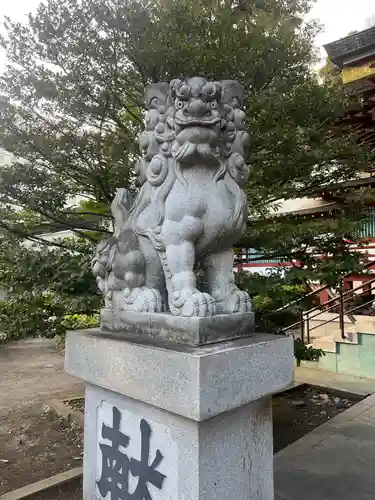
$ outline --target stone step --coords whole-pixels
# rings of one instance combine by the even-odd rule
[[[339,343],[358,345],[358,336],[356,333],[346,332],[346,339],[342,339],[340,330],[331,335],[313,339],[312,342],[313,347],[317,348],[322,349],[326,352],[331,352],[336,353],[336,344]]]
[[[314,340],[313,347],[317,349],[321,349],[325,352],[329,352],[336,353],[336,341],[332,338],[322,338]]]

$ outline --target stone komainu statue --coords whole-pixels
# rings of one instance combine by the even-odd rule
[[[93,262],[93,270],[108,309],[155,313],[170,311],[173,315],[202,317],[228,313],[247,312],[251,310],[251,302],[247,293],[239,290],[234,282],[233,265],[233,246],[244,232],[247,216],[247,204],[243,189],[249,173],[244,157],[250,138],[245,129],[245,113],[241,110],[244,94],[243,86],[234,81],[209,82],[202,77],[150,85],[146,94],[146,129],[140,136],[141,158],[135,167],[141,187],[134,203],[128,190],[119,189],[112,206],[115,223],[115,235],[100,244]],[[198,262],[206,272],[205,290],[198,290],[194,270]]]

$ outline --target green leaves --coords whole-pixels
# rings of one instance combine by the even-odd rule
[[[92,309],[88,302],[83,309],[87,313],[78,313],[77,304],[69,300],[69,296],[61,296],[49,291],[37,293],[23,293],[8,297],[6,300],[0,301],[0,328],[3,335],[0,344],[12,340],[29,337],[38,337],[53,338],[56,336],[63,336],[67,330],[70,330],[90,328],[99,326],[99,313]],[[81,308],[83,305],[83,299],[81,299]]]
[[[321,349],[314,348],[313,346],[307,346],[302,340],[298,338],[294,340],[294,354],[297,362],[297,366],[301,366],[301,361],[309,361],[318,362],[320,358],[326,356],[325,352]]]
[[[67,239],[60,241],[66,245],[66,249],[41,247],[35,246],[29,248],[19,244],[18,240],[10,240],[4,236],[0,248],[0,280],[3,288],[12,293],[39,292],[49,289],[61,294],[65,294],[77,296],[92,296],[97,294],[96,284],[90,269],[90,256],[93,251],[93,246],[88,243],[83,242],[79,244],[75,241]]]
[[[240,288],[246,290],[251,295],[256,322],[256,326],[259,331],[276,332],[298,321],[301,308],[312,306],[311,298],[298,303],[298,306],[288,308],[281,311],[277,311],[288,304],[300,299],[308,292],[308,284],[298,277],[294,276],[293,272],[283,272],[280,268],[274,272],[265,277],[258,274],[250,274],[245,272],[236,274],[236,281]]]
[[[33,247],[29,248],[22,245],[16,240],[3,237],[0,247],[0,281],[7,296],[6,300],[0,301],[0,330],[3,334],[0,344],[13,339],[38,336],[51,338],[57,335],[64,335],[67,329],[86,328],[98,326],[98,313],[102,304],[102,298],[98,293],[95,280],[90,270],[90,255],[93,249],[83,240],[77,246],[77,241],[65,240],[66,249],[56,248],[52,249]]]
[[[5,20],[6,32],[0,39],[10,62],[0,81],[0,146],[15,155],[11,165],[2,166],[0,173],[0,228],[5,236],[0,265],[0,277],[6,285],[21,293],[47,288],[58,294],[95,297],[95,284],[89,276],[88,263],[92,245],[111,231],[110,204],[118,187],[136,188],[132,169],[138,153],[138,136],[143,127],[143,92],[148,83],[188,75],[203,75],[210,79],[237,79],[246,86],[246,109],[252,142],[248,160],[252,170],[246,191],[251,219],[243,242],[267,255],[295,259],[303,264],[296,272],[299,280],[314,278],[332,282],[349,269],[357,268],[357,261],[344,238],[355,239],[361,227],[361,207],[374,197],[369,191],[364,197],[349,186],[337,198],[337,183],[358,177],[369,165],[372,153],[357,145],[355,133],[333,133],[332,124],[348,109],[349,101],[342,88],[327,79],[322,83],[311,69],[316,60],[314,40],[320,26],[304,21],[312,3],[307,0],[157,0],[49,0],[40,4],[36,15],[30,15],[26,24]],[[322,218],[300,217],[270,218],[270,204],[278,200],[288,200],[304,196],[334,198],[335,208]],[[82,247],[59,241],[62,248],[31,255],[18,247],[13,256],[5,241],[11,234],[40,243],[37,235],[69,229],[83,240]],[[329,261],[320,259],[323,254],[330,255]],[[71,200],[83,200],[76,207]]]

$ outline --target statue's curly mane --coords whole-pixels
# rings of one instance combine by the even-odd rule
[[[141,189],[130,215],[138,233],[149,237],[157,248],[161,245],[158,239],[159,228],[163,224],[165,203],[177,180],[189,190],[189,181],[183,173],[190,158],[198,156],[205,162],[215,165],[214,184],[222,179],[236,201],[235,220],[243,213],[245,201],[242,189],[241,169],[246,171],[243,148],[245,141],[236,144],[237,132],[247,135],[235,115],[243,112],[237,109],[243,101],[243,88],[235,82],[231,81],[208,83],[203,79],[190,79],[190,85],[175,79],[171,84],[161,83],[151,85],[146,92],[146,104],[148,111],[146,117],[146,131],[141,135],[140,142],[141,151],[143,155],[136,167]],[[204,104],[216,103],[211,112],[215,117],[201,128],[199,121],[189,114],[189,107],[194,100]],[[152,223],[145,228],[137,226],[138,216],[147,209]],[[216,135],[220,136],[221,142],[220,148],[209,140]],[[200,138],[197,142],[186,140],[190,136]],[[182,127],[182,119],[186,119],[186,127]],[[199,169],[199,161],[193,168]],[[207,135],[207,142],[201,139]],[[184,114],[180,115],[183,107]],[[185,136],[181,141],[180,135]]]

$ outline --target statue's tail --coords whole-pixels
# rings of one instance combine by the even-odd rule
[[[129,215],[133,202],[133,197],[129,190],[123,188],[119,188],[113,201],[111,206],[111,210],[115,221],[114,236],[117,238],[121,231],[124,229],[126,221],[128,220]]]

